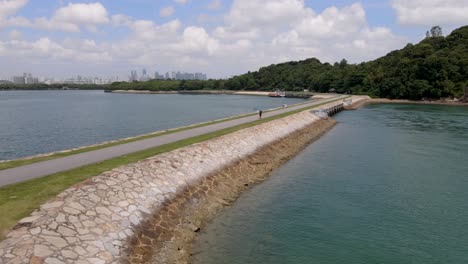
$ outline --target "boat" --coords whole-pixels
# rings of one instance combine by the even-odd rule
[[[277,90],[277,91],[269,93],[268,96],[271,97],[285,97],[286,95],[287,94],[283,91]]]

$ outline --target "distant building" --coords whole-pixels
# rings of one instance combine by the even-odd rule
[[[13,83],[16,84],[25,84],[25,78],[22,76],[13,76]]]
[[[129,79],[130,82],[135,81],[148,81],[152,79],[161,80],[207,80],[207,75],[203,73],[197,72],[198,73],[179,72],[181,71],[175,72],[167,72],[164,74],[159,74],[159,72],[155,71],[153,75],[148,75],[148,73],[145,68],[142,70],[142,74],[139,78],[137,72],[137,71],[132,70]]]
[[[155,72],[154,77],[154,79],[161,80],[165,79],[165,76],[163,75],[161,75],[157,72]]]
[[[195,79],[200,80],[207,80],[207,75],[202,73],[195,73]]]
[[[33,77],[31,73],[23,73],[23,75],[21,76],[13,76],[13,83],[18,84],[35,84],[39,83],[39,79],[37,77]]]
[[[129,81],[137,81],[138,79],[138,75],[136,70],[132,70],[130,74]]]

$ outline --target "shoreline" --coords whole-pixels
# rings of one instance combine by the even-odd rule
[[[212,206],[226,204],[231,198],[224,196],[214,196],[210,203],[201,202],[216,191],[222,195],[239,193],[244,190],[287,160],[294,152],[304,148],[307,142],[325,130],[320,124],[333,119],[322,120],[309,111],[306,110],[246,127],[237,131],[168,151],[131,163],[105,171],[98,175],[69,187],[44,203],[28,216],[19,220],[0,243],[0,262],[25,260],[37,263],[50,263],[54,262],[75,263],[79,260],[92,263],[147,263],[152,257],[153,249],[170,249],[172,238],[181,235],[186,229],[190,234],[199,229],[198,220],[184,222],[184,217],[191,212],[196,216],[198,212],[202,212],[200,205]],[[212,176],[221,171],[216,181]],[[177,206],[176,201],[182,202],[183,207]],[[180,229],[173,229],[176,224]],[[176,200],[180,196],[184,200]],[[240,168],[237,164],[244,164]]]
[[[0,160],[0,164],[5,163],[21,161],[26,161],[35,159],[40,158],[45,158],[61,154],[67,154],[71,152],[80,151],[86,151],[89,149],[103,147],[110,144],[123,144],[129,141],[133,141],[148,137],[156,137],[162,135],[166,133],[176,132],[182,130],[194,128],[211,124],[230,120],[258,114],[255,112],[250,112],[237,115],[224,117],[216,119],[203,122],[186,125],[172,128],[165,129],[143,134],[128,137],[105,141],[89,145],[85,145],[67,149],[53,151],[51,152],[36,154],[28,156],[16,158],[14,159]],[[264,112],[269,112],[284,108],[280,106],[278,107],[272,108],[264,110]],[[307,99],[305,102],[302,102],[288,105],[287,108],[307,103]]]
[[[361,96],[363,99],[356,101],[345,107],[346,110],[356,110],[366,105],[371,104],[408,104],[431,105],[435,105],[458,106],[468,106],[468,102],[454,101],[441,100],[425,101],[421,100],[417,101],[418,100],[397,99],[375,98],[370,98],[366,96]]]
[[[364,102],[365,104],[370,103],[378,103],[405,104],[415,104],[436,105],[440,105],[459,106],[468,106],[468,102],[455,101],[441,100],[433,100],[429,101],[423,100],[418,100],[398,99],[397,99],[375,98],[370,99]]]
[[[252,154],[211,174],[196,184],[187,187],[174,198],[166,201],[154,218],[147,221],[135,232],[135,237],[131,240],[128,259],[129,263],[189,263],[192,253],[192,245],[195,240],[200,229],[205,227],[223,208],[230,205],[245,191],[268,178],[275,170],[291,159],[307,146],[332,128],[337,123],[334,119],[329,118],[317,121],[274,142],[257,150]]]
[[[177,94],[198,95],[202,94],[219,95],[237,95],[260,96],[269,96],[270,92],[266,91],[248,91],[226,90],[192,90],[170,91],[162,91],[140,90],[111,90],[107,92],[110,93],[135,94]],[[317,99],[324,99],[333,97],[336,94],[314,93],[308,93],[288,91],[287,90],[285,98],[298,98],[307,100],[312,98]]]

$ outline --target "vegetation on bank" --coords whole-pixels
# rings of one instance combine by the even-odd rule
[[[162,136],[187,130],[201,127],[237,119],[246,117],[258,114],[256,113],[249,113],[231,117],[229,117],[211,121],[190,125],[172,129],[165,130],[143,135],[133,137],[95,145],[82,147],[74,150],[58,152],[48,155],[40,155],[35,157],[11,160],[2,162],[0,162],[0,170],[4,170],[27,165],[35,163],[49,160],[73,155],[105,148],[128,143],[151,138]],[[305,102],[303,103],[297,103],[286,107],[288,108],[304,104],[309,102]],[[265,113],[269,112],[276,110],[274,109],[264,111]]]
[[[161,136],[201,127],[215,124],[249,116],[256,115],[255,113],[250,113],[252,114],[247,114],[208,122],[172,129],[135,137],[127,139],[118,140],[114,142],[105,143],[81,148],[74,150],[67,151],[54,153],[54,154],[21,159],[12,160],[10,161],[0,162],[0,170],[4,170],[27,165],[34,163],[45,161],[49,160],[73,155],[96,150],[114,146],[142,140]]]
[[[62,172],[16,184],[0,187],[0,240],[4,239],[7,232],[21,219],[29,215],[30,213],[48,200],[70,187],[85,180],[117,167],[131,163],[166,152],[231,133],[246,128],[301,112],[305,110],[315,108],[331,102],[323,102],[325,103],[299,109],[236,126],[194,137],[153,148],[122,156],[94,164]],[[341,100],[344,98],[340,98],[336,100]]]
[[[164,91],[217,90],[245,90],[272,91],[277,89],[291,91],[302,91],[306,89],[317,92],[325,92],[334,91],[341,93],[363,94],[383,98],[419,100],[425,98],[434,99],[463,96],[464,88],[468,86],[468,25],[455,30],[447,37],[442,36],[440,29],[437,34],[428,34],[426,38],[416,45],[408,44],[402,49],[393,51],[386,55],[373,61],[356,64],[350,64],[344,59],[338,63],[322,63],[318,59],[312,58],[301,61],[294,61],[273,65],[225,80],[153,80],[145,82],[118,82],[108,85],[46,84],[30,85],[0,84],[0,89],[60,89],[65,86],[71,89],[139,90]]]
[[[313,58],[301,61],[295,61],[273,65],[225,80],[192,81],[158,80],[143,82],[126,83],[122,82],[114,83],[108,88],[114,90],[159,90],[163,91],[174,90],[250,90],[269,91],[278,89],[292,91],[302,91],[306,89],[319,92],[327,92],[331,90],[341,93],[364,94],[375,97],[418,100],[425,98],[433,98],[460,97],[468,83],[468,25],[453,31],[449,36],[444,37],[440,34],[429,36],[416,45],[408,44],[403,49],[394,51],[376,60],[359,64],[348,64],[346,60],[334,64],[322,63],[317,59]]]

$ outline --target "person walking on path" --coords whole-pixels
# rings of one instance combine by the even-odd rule
[[[259,110],[259,119],[263,118],[262,117],[262,115],[263,111],[261,110]]]

